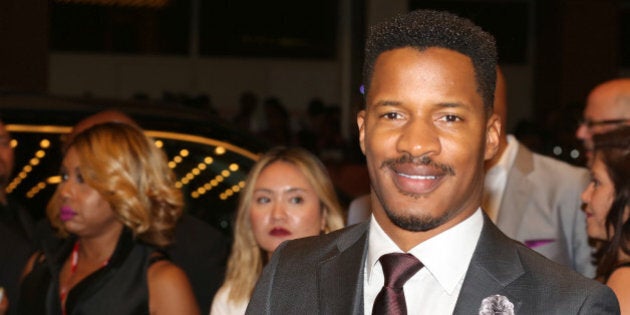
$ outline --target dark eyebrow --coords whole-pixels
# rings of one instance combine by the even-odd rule
[[[438,107],[443,108],[465,108],[469,107],[462,103],[450,102],[444,102],[442,103],[438,103]]]
[[[439,109],[458,109],[467,112],[474,112],[474,107],[469,104],[458,102],[443,102],[445,103],[440,103],[435,106]]]
[[[460,108],[469,109],[470,107],[470,106],[463,103],[451,102],[442,102],[444,103],[439,103],[438,102],[437,107],[442,108]]]
[[[438,103],[436,107],[441,108],[468,108],[471,107],[463,103],[453,102],[440,102],[442,103]],[[373,106],[399,106],[403,103],[402,102],[390,100],[382,100],[373,104]]]
[[[400,106],[402,103],[398,101],[388,100],[381,100],[372,104],[374,106]]]

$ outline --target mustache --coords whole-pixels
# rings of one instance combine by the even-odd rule
[[[429,166],[440,170],[448,175],[456,175],[453,167],[447,164],[439,163],[435,161],[430,157],[425,155],[421,156],[411,156],[408,152],[399,157],[386,160],[382,163],[380,168],[390,168],[402,164],[413,164],[419,166]]]

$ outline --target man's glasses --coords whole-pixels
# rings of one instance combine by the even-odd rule
[[[592,120],[585,120],[580,122],[580,125],[583,125],[590,129],[591,128],[599,126],[617,125],[630,123],[630,119],[612,119],[608,120],[596,120],[598,121]]]

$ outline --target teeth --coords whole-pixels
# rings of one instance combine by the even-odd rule
[[[411,175],[399,173],[400,176],[416,180],[433,180],[437,179],[437,176],[427,176],[415,175]]]

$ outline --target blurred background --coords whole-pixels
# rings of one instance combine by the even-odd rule
[[[162,142],[172,159],[187,148],[191,165],[174,168],[182,179],[208,156],[218,161],[196,185],[184,185],[191,202],[199,204],[198,215],[229,233],[229,217],[236,198],[220,199],[220,193],[239,185],[256,155],[275,144],[302,145],[314,151],[327,165],[344,203],[370,189],[356,134],[355,113],[364,104],[360,91],[364,39],[369,26],[392,15],[418,8],[445,9],[472,19],[497,38],[501,63],[508,84],[508,130],[535,151],[579,165],[585,163],[574,134],[587,92],[598,83],[614,77],[630,75],[630,0],[334,0],[300,1],[276,0],[4,0],[0,2],[0,113],[16,137],[16,177],[37,153],[44,138],[50,141],[49,167],[33,167],[32,183],[26,180],[11,191],[32,208],[40,209],[54,182],[41,189],[40,198],[26,196],[38,183],[54,176],[59,161],[54,158],[59,137],[83,116],[105,108],[118,108],[128,113]],[[236,162],[239,166],[233,178],[204,197],[192,195]],[[228,155],[213,154],[218,147],[227,148]]]

